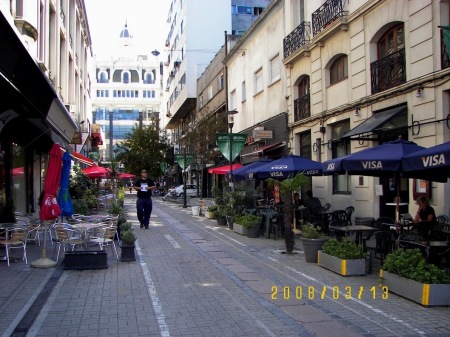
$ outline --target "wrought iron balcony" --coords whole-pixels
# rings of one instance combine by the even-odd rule
[[[372,94],[374,94],[397,86],[406,82],[406,70],[405,53],[405,49],[402,49],[397,52],[371,63],[371,82]]]
[[[343,11],[343,0],[328,0],[317,10],[312,14],[312,22],[313,34],[314,36],[321,32],[327,26],[337,19],[348,15],[348,11]]]
[[[311,35],[310,23],[304,21],[292,31],[289,35],[285,37],[283,41],[284,59],[293,53],[301,47],[310,43],[310,33]]]
[[[307,94],[295,100],[294,101],[294,122],[307,118],[311,116],[310,107],[310,96],[311,95]]]
[[[444,69],[450,67],[450,59],[448,51],[445,44],[443,33],[442,29],[441,32],[441,68]]]

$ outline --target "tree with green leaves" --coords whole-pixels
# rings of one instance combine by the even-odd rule
[[[301,187],[307,185],[309,181],[308,177],[307,177],[301,173],[297,173],[294,177],[290,177],[286,179],[281,181],[270,178],[266,180],[269,188],[274,188],[275,184],[279,185],[280,194],[282,195],[282,200],[284,201],[284,205],[283,210],[284,214],[285,237],[286,251],[288,253],[292,253],[294,244],[294,237],[292,229],[293,223],[294,206],[293,201],[293,193]]]
[[[123,164],[126,172],[138,175],[139,176],[142,169],[146,169],[150,177],[158,177],[162,175],[160,164],[164,159],[166,154],[169,150],[169,146],[167,137],[164,133],[160,133],[158,128],[153,125],[133,128],[131,133],[127,134],[124,141],[116,145],[114,152],[115,152],[115,160]]]

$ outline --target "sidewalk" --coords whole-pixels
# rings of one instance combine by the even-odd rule
[[[129,211],[138,239],[136,248],[138,262],[118,262],[108,249],[108,269],[75,271],[64,270],[60,260],[57,268],[45,269],[30,268],[30,263],[41,256],[41,248],[30,244],[27,249],[29,260],[27,265],[23,262],[14,263],[8,268],[5,263],[0,263],[2,290],[0,294],[0,336],[196,336],[333,336],[417,336],[421,335],[450,336],[449,308],[426,308],[392,294],[387,301],[378,294],[375,300],[372,293],[378,290],[378,273],[357,277],[343,277],[304,261],[300,240],[296,239],[295,255],[284,255],[284,239],[247,238],[217,225],[215,220],[192,216],[190,209],[184,209],[179,203],[165,202],[155,197],[150,230],[140,229],[135,214],[135,194],[127,195],[125,206]],[[344,298],[346,287],[351,287],[355,298],[350,300]],[[342,291],[340,299],[334,299],[332,288]],[[191,198],[188,207],[199,205],[199,198]],[[299,288],[304,291],[302,300],[296,300]],[[51,246],[46,252],[51,258],[52,250]],[[287,298],[286,289],[293,291]],[[311,288],[315,293],[315,298],[311,298]]]

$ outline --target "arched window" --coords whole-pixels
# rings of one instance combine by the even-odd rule
[[[107,71],[101,71],[99,74],[99,83],[108,83],[108,76],[106,72]]]
[[[406,82],[406,65],[404,39],[404,28],[403,24],[399,24],[390,28],[377,42],[377,60],[371,63],[371,71],[372,93],[376,93],[397,86]]]
[[[299,98],[309,94],[309,76],[304,76],[304,77],[301,81],[298,86],[298,96]]]
[[[383,35],[380,39],[377,44],[378,59],[380,59],[393,54],[401,49],[404,49],[404,34],[403,23],[392,28]]]
[[[345,79],[348,77],[348,58],[346,55],[342,55],[334,61],[330,68],[330,85],[332,85]]]
[[[124,84],[128,84],[130,81],[130,73],[125,71],[123,73],[123,77],[122,81]]]
[[[147,84],[154,84],[153,74],[151,73],[146,73],[145,76],[144,83]]]

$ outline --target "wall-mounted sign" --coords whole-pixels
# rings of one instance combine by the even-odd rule
[[[252,135],[254,138],[267,139],[272,139],[273,137],[273,131],[271,130],[254,130],[252,131]]]

